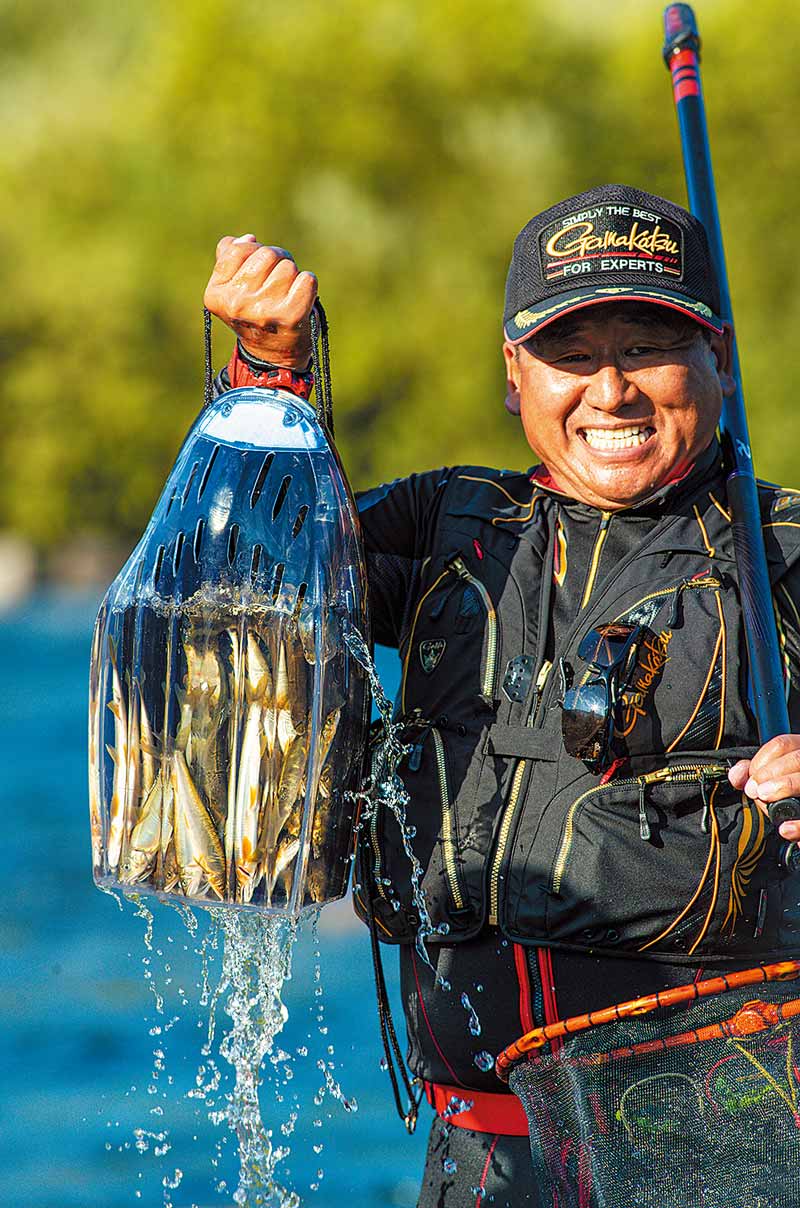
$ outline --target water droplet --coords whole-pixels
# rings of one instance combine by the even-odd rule
[[[487,1072],[493,1069],[496,1061],[490,1052],[484,1050],[477,1053],[474,1057],[474,1063],[482,1072]]]
[[[481,1032],[481,1024],[466,992],[461,993],[461,1005],[468,1013],[468,1024],[470,1033],[474,1036],[480,1036]]]
[[[457,1164],[456,1160],[448,1156],[443,1159],[442,1164],[442,1168],[447,1175],[452,1175],[456,1173],[457,1169]]]

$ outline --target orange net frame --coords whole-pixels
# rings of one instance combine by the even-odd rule
[[[645,1015],[658,1009],[686,1005],[702,998],[718,995],[752,985],[793,980],[800,977],[800,961],[785,961],[726,974],[677,987],[533,1029],[509,1046],[498,1056],[495,1068],[499,1077],[506,1082],[515,1063],[543,1049],[545,1045],[599,1025],[614,1023],[626,1018]],[[778,1006],[761,1002],[746,1004],[732,1019],[668,1038],[645,1042],[645,1047],[636,1046],[635,1053],[642,1053],[707,1039],[721,1039],[727,1035],[748,1035],[774,1025],[780,1020],[774,1013],[796,1005],[792,1015],[800,1014],[800,1000]],[[634,1050],[620,1049],[597,1055],[597,1060],[609,1060],[634,1054]]]

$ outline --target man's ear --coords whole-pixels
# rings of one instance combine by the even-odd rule
[[[518,353],[516,347],[507,341],[503,342],[503,354],[506,366],[507,384],[507,391],[505,401],[505,407],[510,414],[517,416],[521,414],[519,388],[519,372]]]
[[[723,334],[711,333],[711,346],[724,396],[729,397],[734,393],[736,388],[733,373],[733,358],[734,336],[733,325],[727,321],[723,325]]]

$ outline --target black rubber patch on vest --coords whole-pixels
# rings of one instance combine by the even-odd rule
[[[428,674],[432,673],[440,661],[447,644],[445,638],[439,638],[425,640],[420,643],[419,650],[420,661],[424,672]]]

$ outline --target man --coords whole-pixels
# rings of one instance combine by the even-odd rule
[[[731,332],[719,318],[718,291],[702,226],[680,206],[627,186],[600,186],[534,216],[516,239],[508,280],[504,323],[507,400],[540,464],[522,474],[462,466],[402,479],[359,496],[376,641],[399,647],[404,669],[397,707],[410,753],[401,768],[431,926],[429,967],[414,947],[421,916],[395,819],[378,816],[372,824],[355,905],[399,951],[411,1066],[440,1115],[431,1132],[421,1206],[554,1204],[544,1168],[533,1178],[525,1116],[498,1082],[488,1059],[530,1028],[703,977],[702,970],[741,969],[795,953],[788,854],[800,824],[785,823],[779,836],[764,823],[764,803],[800,793],[800,735],[781,735],[757,751],[724,480],[715,433],[724,395],[731,391]],[[286,252],[245,237],[221,240],[205,303],[239,335],[238,349],[218,386],[277,383],[302,393],[310,356],[308,320],[317,284]],[[800,502],[794,494],[763,489],[765,531],[794,725],[798,722],[800,659]]]

